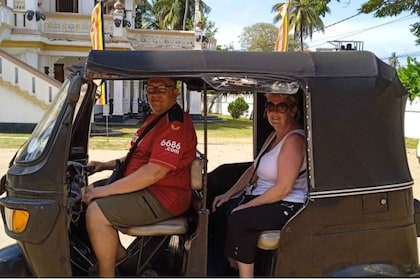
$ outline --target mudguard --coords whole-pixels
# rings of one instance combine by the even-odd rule
[[[0,249],[0,273],[1,277],[31,277],[32,275],[29,270],[26,264],[24,257],[20,248],[17,244],[13,244]]]

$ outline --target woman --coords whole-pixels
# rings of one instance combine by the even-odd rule
[[[224,203],[229,202],[222,207],[228,210],[227,232],[225,252],[232,264],[238,268],[240,277],[254,277],[254,261],[257,248],[257,243],[260,233],[265,230],[281,229],[285,224],[303,205],[307,197],[306,148],[303,129],[298,121],[299,113],[297,96],[293,95],[274,93],[266,93],[267,101],[265,107],[265,113],[270,124],[274,129],[265,142],[253,165],[248,168],[231,188],[225,193],[215,197],[212,207],[213,212]],[[248,185],[252,186],[248,195],[232,198],[245,189]]]

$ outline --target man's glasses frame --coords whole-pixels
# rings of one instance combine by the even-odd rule
[[[147,94],[162,94],[166,93],[168,87],[169,88],[175,88],[175,86],[171,85],[161,85],[159,86],[147,86],[146,89]]]

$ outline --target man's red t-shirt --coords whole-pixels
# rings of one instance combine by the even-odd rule
[[[144,165],[151,162],[171,169],[169,173],[163,178],[148,188],[157,198],[168,212],[174,215],[179,215],[188,210],[191,200],[190,173],[190,166],[196,154],[197,139],[194,127],[190,116],[181,109],[177,104],[159,121],[152,130],[148,132],[140,142],[128,164],[125,176],[129,175]],[[131,142],[131,146],[135,144],[137,138],[141,133],[157,116],[152,114],[148,117],[143,125],[136,133]]]

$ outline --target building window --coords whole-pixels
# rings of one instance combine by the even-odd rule
[[[34,93],[35,95],[36,90],[35,90],[36,88],[36,84],[35,77],[32,77],[32,93]]]
[[[52,101],[52,87],[49,87],[49,93],[48,98],[50,104]]]
[[[78,0],[56,0],[56,11],[59,12],[65,12],[74,13],[78,13]]]
[[[15,84],[18,84],[19,83],[19,79],[18,74],[19,74],[18,69],[19,68],[15,67]]]

